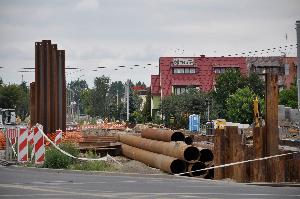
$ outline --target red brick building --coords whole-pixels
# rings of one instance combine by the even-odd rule
[[[296,75],[295,71],[296,65],[296,57],[289,58],[283,57],[210,57],[206,57],[203,55],[199,57],[160,57],[159,62],[159,75],[151,75],[152,109],[157,110],[162,97],[169,96],[172,94],[179,94],[185,92],[187,88],[194,87],[204,91],[209,91],[214,88],[215,80],[217,75],[225,72],[226,70],[231,69],[239,70],[242,74],[247,75],[250,71],[262,74],[265,68],[270,68],[281,75],[281,86],[285,85],[288,87]]]

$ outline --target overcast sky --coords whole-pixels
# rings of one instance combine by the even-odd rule
[[[78,67],[82,69],[67,73],[67,82],[78,78],[85,79],[91,87],[95,77],[103,75],[109,76],[114,81],[119,80],[124,81],[129,78],[135,81],[142,81],[150,85],[150,75],[159,73],[157,67],[160,56],[198,56],[202,54],[209,56],[219,56],[252,51],[265,49],[288,45],[294,45],[284,51],[290,56],[296,56],[296,39],[295,22],[300,19],[300,0],[294,0],[53,0],[27,1],[0,0],[0,66],[5,68],[0,69],[0,75],[5,83],[20,83],[22,73],[27,83],[34,81],[34,73],[23,73],[18,72],[23,67],[34,67],[34,42],[46,39],[58,44],[58,48],[66,50],[66,66]],[[265,55],[281,55],[280,51],[276,50]],[[108,68],[94,71],[100,65]],[[127,67],[113,70],[122,64]]]

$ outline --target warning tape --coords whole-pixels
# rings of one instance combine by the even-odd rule
[[[222,165],[214,166],[202,169],[196,170],[190,172],[186,172],[175,174],[174,175],[178,176],[190,173],[202,171],[218,168],[222,168],[235,165],[241,164],[249,162],[259,161],[273,158],[284,156],[300,153],[300,151],[296,151],[298,152],[291,152],[289,153],[276,155],[264,157],[262,158],[257,158],[255,159],[242,161],[238,162],[230,163]]]
[[[108,158],[112,159],[112,160],[120,165],[122,165],[122,164],[108,154],[107,153],[106,157],[100,158],[83,158],[74,156],[67,152],[63,150],[53,143],[51,139],[38,127],[37,127],[42,134],[46,139],[48,141],[58,150],[62,153],[68,156],[69,157],[80,160],[89,161],[108,161]]]

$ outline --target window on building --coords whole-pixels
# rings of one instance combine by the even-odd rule
[[[175,95],[179,95],[186,92],[187,88],[185,87],[174,87],[174,93]]]
[[[176,69],[174,66],[173,70],[173,74],[194,74],[196,73],[196,69],[195,68],[191,68],[187,67],[183,68],[176,67]]]
[[[191,85],[187,86],[174,86],[174,93],[175,95],[179,95],[184,93],[188,91],[186,90],[193,88],[200,89],[198,86],[194,86]]]
[[[238,71],[240,69],[237,67],[216,67],[212,70],[214,70],[214,73],[218,74],[225,73],[226,70],[230,70],[229,69]]]

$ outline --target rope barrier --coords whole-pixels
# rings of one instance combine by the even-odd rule
[[[104,157],[100,158],[86,158],[76,157],[65,151],[60,148],[54,143],[52,141],[39,127],[37,127],[41,133],[46,139],[48,141],[58,150],[62,153],[68,156],[69,157],[80,160],[89,161],[108,161],[108,158],[112,159],[112,160],[120,165],[122,165],[122,164],[108,154]]]
[[[214,166],[202,169],[196,170],[190,172],[186,172],[175,174],[174,175],[178,176],[186,174],[195,172],[204,171],[217,168],[222,168],[235,165],[241,164],[249,162],[259,161],[273,158],[284,156],[290,155],[298,153],[300,153],[300,151],[296,151],[298,152],[291,152],[289,153],[276,155],[264,157],[262,158],[257,158],[255,159],[242,161],[238,162],[230,163],[222,165]]]

